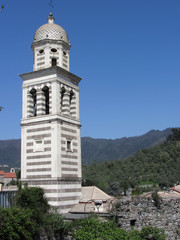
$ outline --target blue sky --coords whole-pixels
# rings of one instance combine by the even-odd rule
[[[90,0],[54,0],[54,7],[53,11],[56,23],[62,26],[67,31],[72,46],[70,56],[70,71],[84,79],[80,84],[80,115],[82,126],[81,135],[97,138],[117,138],[141,135],[152,129],[162,130],[169,127],[180,127],[180,27],[180,0]],[[47,0],[18,0],[14,1],[6,0],[0,0],[0,4],[4,3],[5,7],[0,16],[0,43],[1,47],[0,56],[0,83],[0,106],[4,107],[0,114],[0,139],[11,139],[20,138],[21,100],[22,96],[21,90],[22,82],[18,74],[32,71],[33,65],[33,57],[31,49],[34,34],[38,27],[46,23],[50,9]]]

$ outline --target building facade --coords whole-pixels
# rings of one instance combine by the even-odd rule
[[[22,117],[21,124],[21,179],[23,183],[28,183],[28,186],[37,186],[43,188],[50,204],[57,207],[61,213],[67,213],[79,200],[81,196],[81,146],[80,131],[79,108],[79,83],[81,78],[69,72],[69,54],[71,46],[69,42],[68,35],[62,27],[54,23],[54,16],[50,13],[47,24],[42,25],[35,33],[32,45],[33,55],[34,60],[33,67],[33,72],[26,73],[20,75],[23,81]]]

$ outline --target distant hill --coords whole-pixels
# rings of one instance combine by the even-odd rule
[[[166,137],[171,133],[171,127],[162,131],[156,130],[152,130],[145,134],[141,136],[136,137],[122,138],[113,140],[109,139],[95,139],[88,137],[82,137],[82,160],[83,164],[88,164],[94,161],[98,162],[109,161],[116,159],[123,159],[128,157],[132,155],[138,151],[142,149],[151,147],[165,141]],[[11,167],[20,167],[20,161],[21,143],[20,138],[16,140],[6,140],[0,141],[0,165],[5,164]]]
[[[21,140],[19,139],[16,139],[12,140],[1,140],[0,143],[0,165],[5,164],[11,167],[20,167],[21,149]]]
[[[94,161],[97,162],[110,161],[116,159],[123,159],[128,157],[132,155],[138,151],[145,148],[148,148],[161,143],[165,141],[168,135],[171,134],[171,128],[168,128],[162,131],[156,130],[152,130],[145,134],[140,136],[134,137],[122,138],[113,140],[109,139],[95,139],[88,137],[83,137],[82,140],[82,160],[83,164],[88,164]]]

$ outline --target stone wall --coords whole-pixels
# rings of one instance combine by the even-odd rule
[[[180,199],[161,200],[159,208],[157,208],[151,198],[145,198],[135,197],[134,199],[128,200],[121,199],[118,205],[117,212],[119,224],[122,228],[129,231],[133,229],[140,229],[144,226],[153,226],[159,228],[163,228],[166,232],[168,236],[167,239],[170,240],[180,240]]]

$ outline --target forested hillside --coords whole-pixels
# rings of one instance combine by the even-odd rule
[[[171,127],[162,131],[156,130],[152,130],[145,134],[137,137],[133,137],[117,139],[113,140],[109,139],[95,139],[88,137],[81,137],[82,145],[82,163],[85,165],[93,162],[97,162],[110,161],[116,159],[123,159],[128,157],[132,155],[141,149],[148,148],[155,145],[165,141],[166,137],[171,133]],[[0,165],[5,164],[11,167],[20,167],[20,161],[21,143],[20,139],[16,140],[8,140],[0,141]]]
[[[165,141],[167,137],[171,132],[171,128],[169,128],[162,131],[156,130],[152,130],[145,134],[137,137],[131,137],[112,140],[110,139],[96,139],[85,137],[82,138],[82,160],[83,164],[88,164],[94,162],[92,161],[98,162],[109,161],[117,159],[123,159],[128,157],[140,150],[146,148],[156,145]]]
[[[170,186],[177,182],[180,182],[180,137],[178,140],[173,138],[174,137],[169,137],[167,141],[159,145],[146,149],[139,151],[135,155],[123,160],[117,160],[109,162],[107,161],[100,163],[93,163],[92,165],[83,167],[83,185],[95,185],[99,187],[108,193],[112,193],[112,190],[123,189],[125,184],[132,187],[135,187],[135,185],[143,183],[158,183],[161,187],[165,187]]]
[[[15,139],[13,140],[1,140],[0,143],[0,165],[4,165],[3,164],[7,165],[11,167],[20,167],[20,163],[21,149],[21,140],[19,139]]]

